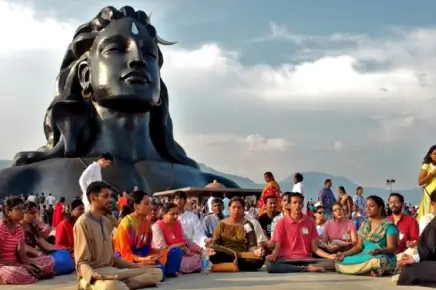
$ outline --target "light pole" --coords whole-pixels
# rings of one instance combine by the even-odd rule
[[[389,185],[390,191],[391,194],[392,192],[392,185],[395,184],[395,179],[386,179],[386,183],[388,187]]]

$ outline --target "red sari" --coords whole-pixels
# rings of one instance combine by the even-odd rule
[[[55,239],[55,246],[56,248],[60,248],[73,249],[74,247],[73,225],[69,219],[64,219],[56,226]]]
[[[52,223],[53,227],[57,227],[57,226],[64,218],[64,203],[62,202],[60,202],[56,204],[54,211]]]
[[[271,196],[275,196],[279,202],[281,198],[279,184],[275,181],[271,181],[266,184],[259,199],[257,204],[259,211],[259,215],[261,215],[266,212],[265,205],[266,197]],[[281,208],[280,201],[277,205],[277,210],[281,212]]]

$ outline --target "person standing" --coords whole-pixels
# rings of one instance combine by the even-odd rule
[[[362,217],[365,218],[366,216],[365,203],[365,199],[363,195],[363,187],[359,186],[358,186],[356,190],[356,193],[354,197],[353,198],[353,205],[357,206],[357,208]]]
[[[57,203],[54,209],[54,212],[52,222],[52,226],[55,227],[64,219],[65,207],[65,197],[61,197],[59,203]]]
[[[113,159],[112,155],[109,153],[103,153],[97,161],[92,163],[86,168],[82,174],[79,179],[79,184],[82,191],[82,201],[85,206],[85,211],[89,211],[89,202],[86,196],[86,191],[89,185],[93,182],[102,181],[102,176],[101,169],[109,167]]]
[[[293,187],[292,192],[296,192],[301,193],[304,197],[304,187],[302,181],[303,183],[303,176],[302,174],[297,172],[294,176],[294,183]]]
[[[43,191],[39,197],[38,202],[40,205],[41,207],[44,203],[45,205],[45,199],[46,199]]]
[[[229,205],[230,199],[228,198],[226,193],[224,193],[223,196],[224,197],[222,201],[223,205],[223,214],[226,219],[228,217],[230,213],[229,212]]]
[[[28,196],[26,201],[32,202],[36,203],[36,196],[32,193],[31,192],[29,196]]]
[[[55,201],[56,201],[56,198],[52,196],[52,195],[50,192],[46,199],[47,205],[52,206],[53,206]]]
[[[330,179],[326,179],[324,183],[324,188],[320,191],[319,195],[318,200],[324,208],[325,212],[325,219],[328,220],[332,218],[332,206],[336,201],[336,199],[331,189],[332,185],[332,180]]]
[[[436,190],[436,145],[432,145],[429,149],[423,160],[418,179],[418,185],[423,188],[423,192],[420,203],[418,209],[418,215],[417,217],[418,221],[427,214],[432,212],[430,196],[433,191]]]

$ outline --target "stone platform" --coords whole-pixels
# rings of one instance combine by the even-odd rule
[[[414,289],[427,289],[422,287],[401,287],[397,286],[391,281],[391,277],[375,278],[369,277],[349,276],[332,273],[324,274],[305,273],[291,274],[268,274],[263,271],[258,272],[244,273],[214,273],[204,276],[200,274],[195,274],[183,275],[177,278],[170,279],[166,282],[161,283],[158,288],[152,288],[150,289],[171,290],[192,290],[190,289],[213,290],[233,289],[236,290],[279,290],[283,289],[308,290],[328,289],[345,290],[376,290],[380,289],[384,290],[403,289],[413,290]],[[19,286],[0,286],[0,289],[17,290],[25,289],[32,290],[77,290],[77,285],[75,282],[76,274],[71,275],[60,276],[50,280],[40,282],[36,284]]]

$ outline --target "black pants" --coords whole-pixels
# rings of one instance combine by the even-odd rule
[[[238,258],[238,265],[239,271],[245,272],[252,271],[256,271],[260,269],[263,265],[265,261],[264,259],[248,259]],[[230,263],[234,261],[235,257],[232,255],[226,253],[220,252],[216,252],[214,256],[210,256],[210,261],[214,264],[226,263]]]
[[[436,265],[436,261],[420,261],[422,262],[412,264],[402,269],[401,270],[399,278],[396,285],[414,285],[419,286],[436,288],[436,277],[435,273]]]

